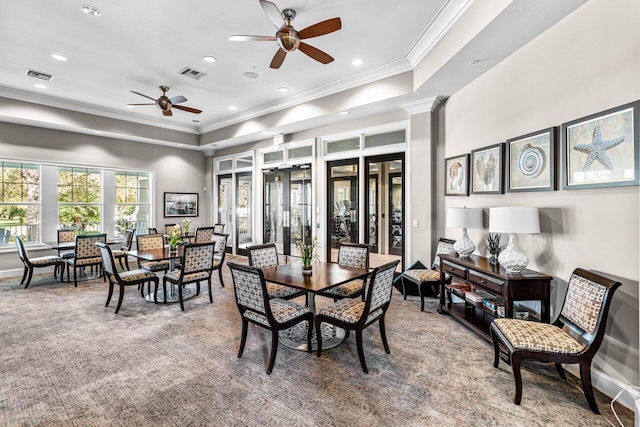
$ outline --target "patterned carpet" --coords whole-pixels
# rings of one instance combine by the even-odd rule
[[[208,302],[207,292],[185,302],[185,313],[176,305],[155,305],[142,299],[134,287],[127,289],[120,313],[114,314],[117,295],[105,309],[107,287],[100,279],[74,285],[55,282],[50,274],[36,276],[28,289],[21,288],[18,278],[0,281],[0,425],[85,426],[159,426],[163,425],[284,426],[607,426],[606,418],[615,423],[606,395],[596,395],[603,417],[592,414],[580,390],[561,381],[552,365],[526,364],[523,370],[523,397],[521,407],[513,404],[514,383],[510,367],[502,363],[499,370],[494,369],[492,347],[451,318],[436,313],[436,300],[429,300],[425,312],[420,312],[418,297],[404,301],[396,290],[387,317],[387,334],[392,354],[385,354],[376,325],[367,329],[363,339],[369,374],[360,371],[354,335],[338,347],[325,351],[321,357],[280,346],[272,375],[265,374],[271,340],[268,331],[251,325],[243,358],[236,358],[241,327],[228,268],[224,268],[226,288],[221,288],[214,274],[213,305]],[[633,425],[633,413],[618,405],[616,409],[627,426]],[[318,298],[319,307],[330,301]]]

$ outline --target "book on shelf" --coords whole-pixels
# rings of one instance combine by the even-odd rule
[[[467,283],[455,283],[447,285],[447,288],[451,291],[458,294],[463,295],[467,292],[471,292],[471,286]]]
[[[469,302],[475,304],[482,303],[483,297],[475,292],[466,292],[465,295],[465,300]]]

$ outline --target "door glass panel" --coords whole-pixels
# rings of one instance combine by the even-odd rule
[[[243,249],[252,244],[253,240],[252,226],[253,222],[252,213],[253,213],[252,200],[252,174],[237,174],[237,208],[236,212],[238,244],[238,249]]]
[[[390,174],[390,206],[391,214],[390,218],[391,224],[390,224],[389,253],[395,255],[402,255],[402,247],[403,215],[402,211],[403,207],[402,192],[402,177],[400,173]]]
[[[291,218],[290,229],[290,253],[295,256],[300,255],[296,247],[296,242],[301,239],[305,242],[310,242],[312,234],[311,221],[312,210],[311,203],[311,176],[310,169],[303,169],[299,170],[292,170],[290,174],[290,214]]]
[[[340,242],[358,242],[358,167],[357,163],[343,165],[334,165],[330,166],[330,187],[329,201],[331,222],[329,231],[330,233],[330,244],[329,257],[330,261],[337,262],[337,249]]]
[[[265,222],[264,239],[265,243],[275,243],[279,253],[284,253],[283,240],[284,231],[283,228],[283,217],[284,209],[283,172],[265,172],[265,210],[264,208]]]
[[[225,224],[225,229],[229,233],[229,237],[227,241],[227,247],[233,247],[234,235],[231,228],[233,211],[232,209],[233,205],[232,198],[232,179],[231,175],[219,176],[218,195],[219,206],[218,217],[218,223]]]
[[[377,254],[379,245],[378,238],[378,176],[375,172],[373,166],[378,166],[378,163],[370,165],[369,185],[368,192],[368,243],[370,247],[370,251]]]

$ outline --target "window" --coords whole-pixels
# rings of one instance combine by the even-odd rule
[[[345,151],[358,150],[360,147],[360,137],[351,138],[337,141],[331,141],[327,142],[327,154],[335,153]]]
[[[126,171],[117,171],[115,174],[115,218],[116,230],[118,235],[124,235],[126,228],[132,228],[136,229],[136,235],[141,234],[146,234],[150,219],[150,180],[149,173],[145,173]]]
[[[100,170],[95,169],[68,167],[58,167],[58,180],[57,184],[58,196],[58,220],[60,228],[75,228],[79,233],[96,232],[101,230],[101,189],[102,175]]]
[[[39,234],[40,212],[40,165],[18,163],[0,162],[0,247],[14,244],[11,236],[18,235],[26,242],[36,242],[40,240]]]

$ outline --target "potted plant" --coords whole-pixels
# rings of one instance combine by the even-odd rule
[[[489,252],[490,256],[490,264],[497,264],[497,257],[502,249],[504,248],[500,246],[500,240],[501,236],[500,233],[486,233],[485,236],[486,239],[485,246]]]
[[[312,269],[311,265],[312,261],[318,259],[316,251],[319,247],[319,245],[316,235],[312,239],[308,240],[304,239],[300,239],[296,241],[296,247],[300,254],[301,259],[303,264],[303,274],[312,274]]]
[[[181,235],[180,234],[180,228],[175,226],[169,235],[168,242],[169,247],[172,252],[176,251],[177,247],[177,246],[180,242]]]
[[[185,236],[188,235],[190,226],[191,220],[184,218],[182,221],[182,228]]]

